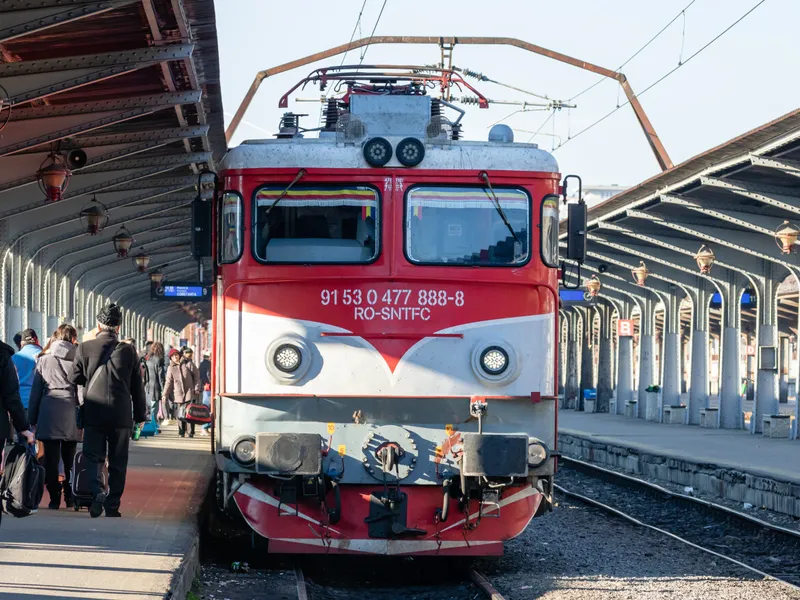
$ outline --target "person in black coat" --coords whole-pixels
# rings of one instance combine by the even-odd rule
[[[151,345],[147,359],[144,364],[144,373],[145,389],[147,400],[151,415],[151,420],[157,433],[162,432],[158,426],[158,417],[159,413],[165,414],[165,410],[160,406],[162,393],[165,382],[164,349],[162,343],[156,342]]]
[[[77,387],[68,380],[76,352],[77,331],[70,324],[62,324],[56,331],[50,341],[37,359],[28,411],[29,423],[36,428],[35,436],[42,443],[44,451],[43,464],[45,471],[45,481],[50,498],[49,509],[59,509],[61,501],[62,485],[59,479],[59,460],[63,461],[65,480],[63,486],[65,504],[70,509],[74,504],[69,481],[80,433],[76,425],[75,410],[78,404]]]
[[[86,341],[78,346],[70,379],[75,385],[84,385],[83,422],[84,432],[83,453],[92,468],[93,499],[90,509],[90,517],[97,518],[105,511],[107,517],[120,517],[119,507],[124,489],[127,470],[129,443],[134,423],[141,425],[146,419],[146,399],[137,352],[133,346],[119,342],[118,333],[122,320],[122,310],[115,304],[110,304],[102,309],[97,317],[99,332],[94,340]],[[109,463],[109,496],[104,493],[102,478],[102,468],[107,456]]]
[[[11,357],[14,353],[14,349],[4,343],[0,342],[0,452],[4,447],[6,442],[11,436],[11,421],[14,427],[29,444],[34,443],[34,434],[30,431],[25,412],[19,393],[19,383]]]

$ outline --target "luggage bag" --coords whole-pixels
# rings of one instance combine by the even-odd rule
[[[90,467],[89,461],[85,459],[83,451],[78,451],[75,456],[70,483],[73,495],[74,503],[74,510],[78,511],[83,507],[88,508],[92,502],[91,478],[89,469]],[[102,480],[104,492],[108,495],[108,461],[106,460],[102,470]]]
[[[36,450],[35,445],[22,446],[17,444],[13,446],[6,452],[4,462],[4,474],[0,483],[0,511],[19,518],[35,514],[43,496],[45,481],[45,471],[36,458]]]

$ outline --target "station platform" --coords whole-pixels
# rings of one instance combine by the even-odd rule
[[[703,492],[794,516],[800,518],[800,440],[765,438],[742,430],[708,429],[692,426],[664,424],[604,413],[587,413],[561,409],[558,416],[559,424],[558,450],[566,456],[621,469],[632,474],[692,487]]]
[[[86,508],[77,513],[63,507],[58,511],[47,509],[47,493],[37,514],[21,519],[5,515],[0,526],[0,599],[44,598],[49,599],[75,598],[113,600],[130,600],[185,597],[198,565],[198,515],[214,470],[209,437],[179,438],[175,427],[165,427],[162,434],[132,443],[126,487],[121,506],[122,518],[90,518]]]

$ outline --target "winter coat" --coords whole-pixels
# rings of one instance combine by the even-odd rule
[[[199,369],[201,384],[204,386],[211,383],[211,361],[208,359],[203,359],[200,363]]]
[[[70,380],[74,384],[86,386],[99,366],[104,356],[110,356],[105,372],[99,375],[95,384],[90,388],[85,389],[83,416],[85,426],[90,427],[119,428],[131,428],[134,422],[145,422],[147,413],[146,399],[138,357],[135,349],[129,344],[120,343],[115,332],[101,331],[95,339],[81,343],[77,348]]]
[[[77,428],[75,410],[78,402],[76,386],[69,381],[76,352],[76,346],[66,341],[59,340],[52,344],[48,353],[40,356],[36,364],[28,411],[29,423],[37,428],[36,437],[41,440],[80,441],[80,435]]]
[[[164,359],[153,355],[148,358],[145,362],[145,390],[148,403],[158,402],[161,399],[165,382],[165,378]]]
[[[13,355],[12,360],[17,371],[20,391],[19,392],[23,406],[27,409],[29,404],[29,400],[32,386],[36,363],[36,358],[43,349],[35,344],[25,344],[20,351]]]
[[[166,379],[163,395],[164,399],[168,398],[172,393],[175,404],[181,404],[190,402],[200,396],[201,389],[198,369],[193,362],[183,359],[179,365],[170,364],[167,370]]]
[[[24,407],[20,398],[18,377],[12,359],[14,349],[0,341],[0,439],[8,439],[11,434],[11,425],[9,421],[9,415],[16,431],[25,431],[29,428]]]

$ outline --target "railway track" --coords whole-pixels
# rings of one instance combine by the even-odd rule
[[[488,600],[505,600],[504,596],[498,592],[487,577],[483,574],[474,569],[470,569],[468,574],[473,587],[482,594],[482,596]],[[304,572],[300,566],[296,566],[294,571],[297,593],[297,600],[313,600],[312,595],[309,589]]]
[[[562,456],[559,460],[559,479],[566,479],[571,489],[560,484],[555,485],[557,491],[562,495],[595,507],[642,527],[659,533],[725,561],[735,564],[759,576],[777,581],[795,591],[800,591],[800,532],[777,525],[710,501],[670,491],[658,485],[582,461]],[[728,529],[729,525],[737,528],[736,535]],[[627,490],[628,494],[619,494],[619,488]],[[631,499],[630,490],[635,491],[636,497]],[[641,502],[644,497],[650,501]]]

